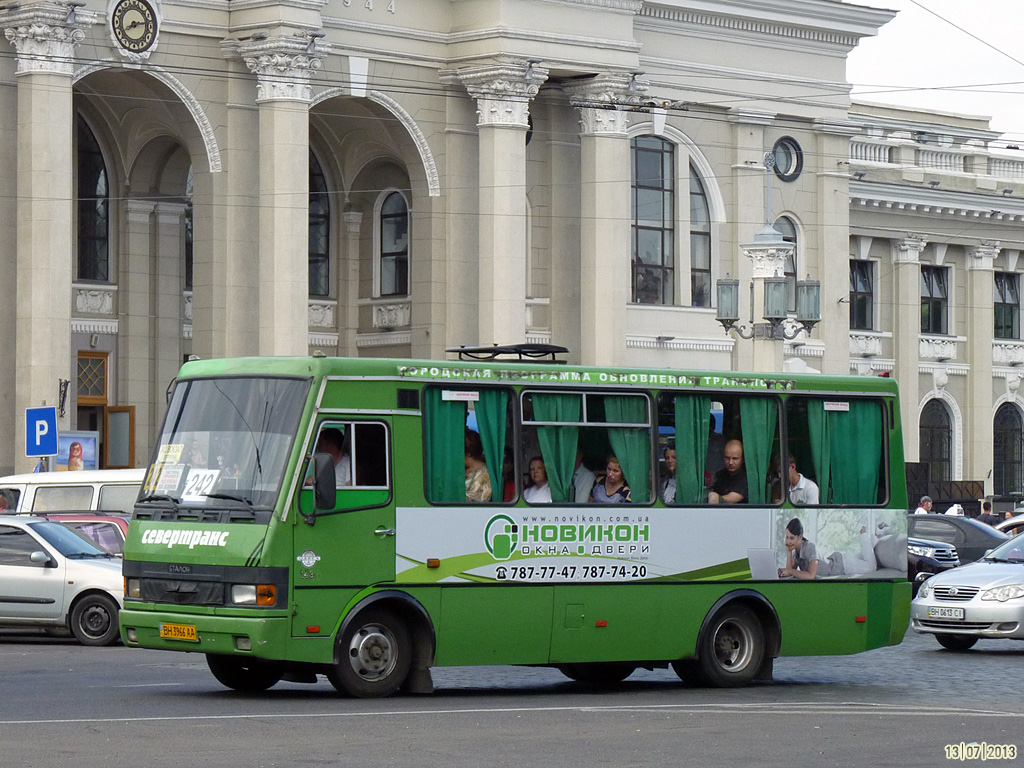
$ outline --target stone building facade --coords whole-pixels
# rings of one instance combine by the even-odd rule
[[[890,373],[901,380],[909,460],[918,459],[918,423],[937,400],[950,419],[950,473],[977,477],[991,470],[996,414],[1008,404],[1020,420],[1018,338],[994,338],[991,283],[1018,271],[1020,164],[992,149],[998,139],[981,120],[850,104],[846,54],[893,17],[893,12],[826,0],[709,0],[139,0],[22,0],[0,8],[9,54],[0,58],[1,148],[0,283],[10,287],[0,311],[0,368],[10,372],[0,383],[0,471],[32,467],[25,455],[25,408],[61,404],[60,429],[99,430],[108,467],[144,463],[163,410],[166,389],[185,357],[329,354],[443,359],[454,346],[534,341],[566,345],[571,363],[687,368]],[[761,279],[754,238],[770,222],[785,238],[770,267],[792,284],[806,277],[820,282],[821,323],[789,340],[744,339],[716,321],[716,283],[738,278],[743,319],[763,309],[746,287]],[[921,267],[948,270],[948,325],[921,334]],[[869,295],[850,292],[853,275],[870,283]]]

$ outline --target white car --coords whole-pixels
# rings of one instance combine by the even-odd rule
[[[61,524],[30,516],[2,516],[0,520],[0,627],[35,627],[50,630],[70,630],[81,644],[96,646],[113,644],[119,637],[118,613],[123,604],[123,585],[121,559],[103,550]]]
[[[951,650],[967,650],[981,638],[1024,640],[1024,534],[1009,540],[987,553],[981,560],[939,573],[921,584],[911,606],[911,626],[916,632],[933,634],[942,646]]]

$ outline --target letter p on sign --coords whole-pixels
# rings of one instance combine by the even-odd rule
[[[58,452],[57,418],[56,407],[26,408],[26,457],[34,457],[55,456]]]

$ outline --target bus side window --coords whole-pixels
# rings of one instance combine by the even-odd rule
[[[877,505],[886,501],[888,480],[885,465],[888,433],[883,402],[877,399],[859,398],[821,398],[794,396],[788,399],[786,407],[789,442],[788,450],[796,462],[798,472],[814,480],[818,486],[821,504],[846,505]]]
[[[502,503],[514,499],[514,471],[506,459],[512,456],[513,431],[511,418],[512,400],[509,389],[501,387],[455,388],[428,385],[423,391],[424,467],[427,499],[433,503],[474,503],[479,504]]]
[[[330,454],[335,467],[336,487],[340,490],[348,488],[387,488],[389,484],[387,431],[385,424],[377,422],[327,422],[322,425],[316,443],[316,452]]]

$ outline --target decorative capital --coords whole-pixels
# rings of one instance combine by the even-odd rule
[[[85,30],[99,22],[99,14],[64,4],[47,4],[0,11],[0,23],[4,28],[4,35],[16,50],[16,75],[39,73],[74,75],[75,49],[85,37]]]
[[[458,83],[465,87],[470,96],[477,100],[478,126],[497,125],[528,128],[529,104],[547,78],[549,70],[532,64],[503,64],[492,66],[466,68],[458,70],[447,70],[440,73],[441,81],[450,84]]]
[[[238,52],[251,72],[258,76],[256,103],[271,101],[295,101],[308,104],[311,99],[310,73],[321,68],[324,55],[328,52],[326,46],[308,37],[278,37],[246,41],[239,46]]]
[[[968,249],[967,252],[968,257],[967,264],[969,270],[993,270],[994,263],[995,258],[999,255],[1000,248],[998,241],[987,241],[979,245]]]
[[[892,240],[892,250],[894,262],[898,264],[903,263],[919,263],[920,256],[927,244],[926,240],[920,237],[913,235],[909,235],[904,240]]]
[[[629,127],[629,113],[621,107],[639,107],[642,103],[643,94],[649,89],[649,83],[639,79],[639,74],[619,73],[605,73],[583,80],[563,85],[571,104],[579,109],[581,134],[624,135]]]
[[[767,247],[758,245],[741,245],[742,252],[752,261],[752,278],[781,277],[785,275],[785,269],[786,257],[790,255],[795,247],[793,243],[783,242],[776,245]]]

